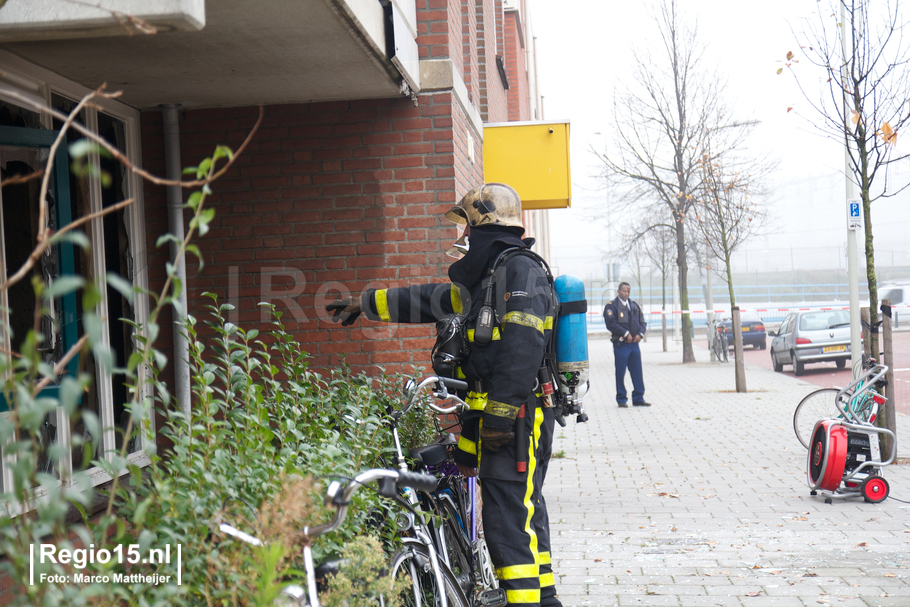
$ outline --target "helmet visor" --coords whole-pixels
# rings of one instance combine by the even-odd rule
[[[445,217],[447,219],[453,223],[461,225],[467,225],[467,217],[465,211],[461,207],[456,205],[446,212]]]

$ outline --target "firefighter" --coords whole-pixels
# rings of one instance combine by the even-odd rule
[[[454,456],[463,475],[479,476],[483,503],[484,532],[501,588],[505,589],[509,605],[559,607],[551,565],[549,523],[542,487],[550,458],[555,415],[547,400],[534,391],[553,323],[555,303],[544,269],[529,255],[512,255],[489,276],[494,263],[505,249],[532,247],[534,239],[522,239],[521,202],[516,190],[504,184],[488,183],[470,190],[445,216],[454,223],[466,225],[465,232],[454,248],[465,255],[449,267],[449,282],[390,289],[368,290],[359,298],[342,299],[327,306],[334,320],[350,326],[362,312],[371,320],[401,323],[437,322],[458,315],[464,317],[465,357],[455,363],[454,376],[465,380],[470,388],[464,399],[472,409],[462,416],[462,433]],[[491,279],[496,313],[491,337],[478,320]]]

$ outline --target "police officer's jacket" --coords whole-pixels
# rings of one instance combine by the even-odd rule
[[[605,306],[603,314],[607,329],[612,333],[611,341],[618,342],[628,332],[633,336],[645,334],[647,328],[643,312],[638,303],[630,299],[628,301],[629,307],[625,306],[618,296]]]
[[[490,243],[485,252],[475,250],[477,229],[471,233],[471,251],[475,256],[474,262],[480,270],[467,278],[472,284],[436,283],[391,289],[368,290],[362,297],[362,311],[372,320],[402,323],[429,323],[457,314],[464,315],[470,352],[457,375],[471,387],[464,400],[471,406],[471,411],[462,416],[462,434],[455,457],[459,463],[473,467],[477,465],[477,442],[480,417],[486,427],[507,431],[512,429],[521,405],[533,399],[538,375],[552,328],[555,304],[546,274],[536,260],[527,255],[516,255],[497,268],[493,281],[493,305],[496,315],[492,341],[486,345],[475,344],[474,336],[478,313],[484,304],[484,293],[491,267],[501,252],[516,245],[528,249],[533,243],[533,239],[503,238]],[[482,252],[484,259],[475,259]],[[450,278],[457,273],[450,271]]]

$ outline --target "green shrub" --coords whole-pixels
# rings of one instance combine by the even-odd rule
[[[137,347],[124,368],[115,369],[111,351],[100,340],[102,320],[97,311],[104,285],[68,276],[49,286],[36,279],[34,292],[42,310],[55,298],[81,290],[84,336],[69,354],[92,357],[102,369],[128,377],[130,422],[121,435],[121,451],[102,457],[76,436],[72,443],[83,450],[84,459],[113,477],[104,510],[94,523],[85,513],[97,492],[81,471],[59,481],[52,473],[70,451],[47,440],[47,415],[60,407],[88,429],[90,436],[102,436],[100,419],[78,408],[79,396],[93,380],[88,373],[66,376],[41,359],[41,332],[29,331],[19,353],[0,352],[1,391],[11,413],[0,415],[0,441],[7,457],[14,457],[12,486],[4,486],[0,498],[0,570],[9,572],[24,591],[13,603],[21,605],[267,605],[285,582],[299,580],[302,563],[299,528],[327,520],[332,513],[320,501],[326,479],[352,476],[366,468],[395,465],[388,410],[398,406],[404,376],[353,374],[346,365],[322,375],[309,369],[309,355],[281,323],[281,313],[270,307],[274,323],[264,335],[224,321],[229,307],[212,294],[206,331],[200,331],[199,319],[189,316],[183,326],[190,348],[192,403],[189,419],[177,407],[160,375],[169,359],[155,347],[161,310],[175,304],[174,293],[182,288],[171,264],[161,293],[142,292],[111,276],[107,282],[127,297],[148,296],[154,305],[144,326],[132,325]],[[156,575],[167,581],[157,584],[90,581],[83,584],[47,582],[28,585],[31,545],[44,542],[72,550],[71,532],[79,545],[126,553],[136,543],[142,560],[130,566],[95,561],[78,570],[71,564],[42,565],[35,574]],[[345,525],[313,546],[316,557],[352,546],[364,528],[390,545],[394,536],[388,504],[369,491],[359,491]],[[199,252],[191,242],[196,233],[203,236],[215,214],[204,206],[219,163],[234,157],[229,149],[221,147],[191,172],[207,182],[186,204],[192,215],[189,234],[183,242],[167,234],[157,245],[180,242],[179,255]],[[407,433],[406,445],[428,442],[437,435],[432,415],[416,406],[404,422],[417,429]],[[150,465],[143,469],[127,461],[127,445],[137,432],[148,438]],[[267,542],[257,549],[217,532],[217,524],[225,520]],[[159,452],[151,428],[156,411],[160,434],[170,443],[166,452]],[[91,246],[86,236],[74,230],[62,236],[81,247]],[[147,562],[153,551],[170,548],[171,562]],[[71,505],[84,514],[81,524],[66,523]],[[59,381],[59,391],[53,396],[41,396],[42,387]],[[375,546],[357,557],[375,560]],[[360,575],[373,578],[369,568],[360,568]],[[176,550],[179,544],[182,568],[177,567]]]

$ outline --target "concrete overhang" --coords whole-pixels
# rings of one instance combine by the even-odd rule
[[[0,10],[0,47],[92,90],[106,81],[109,90],[122,90],[121,101],[141,110],[172,102],[187,108],[271,104],[396,97],[419,87],[419,74],[411,55],[416,56],[416,13],[414,0],[138,0],[105,0],[104,7],[142,5],[150,23],[162,29],[151,35],[127,31],[122,14],[99,15],[96,8],[62,0],[9,0]],[[4,12],[20,3],[37,2],[93,9],[83,27],[59,20],[56,28],[44,21],[42,31],[28,33],[32,40],[21,40],[28,28],[3,21]],[[172,8],[177,5],[195,5],[204,3],[204,28],[192,32],[192,10],[182,19]],[[153,5],[158,5],[168,17],[154,18]]]

